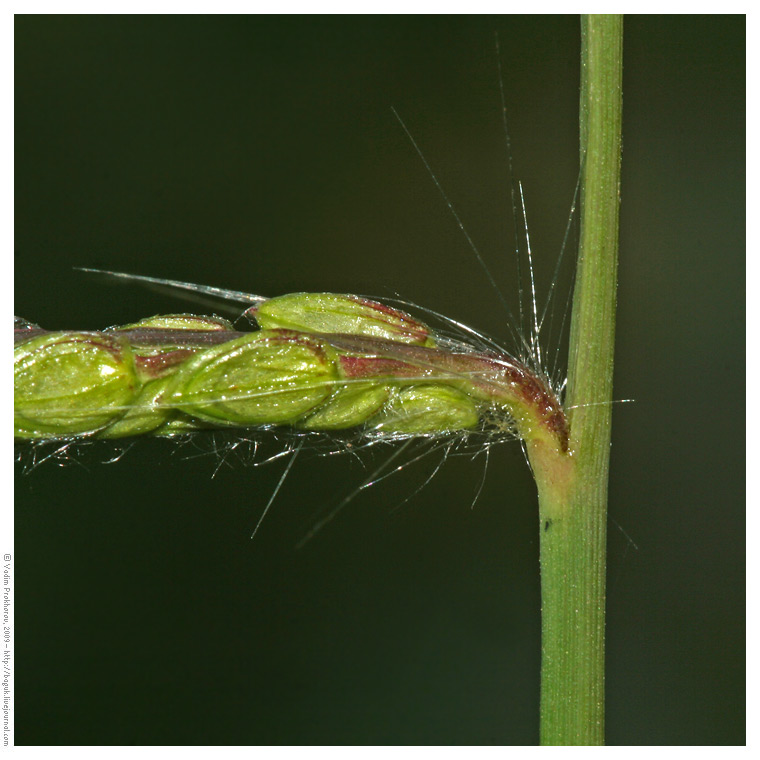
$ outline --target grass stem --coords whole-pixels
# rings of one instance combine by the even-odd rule
[[[582,172],[581,235],[570,335],[570,358],[566,404],[569,409],[571,466],[555,455],[532,459],[538,485],[541,526],[542,622],[541,716],[541,745],[598,745],[604,743],[604,653],[607,493],[610,438],[617,266],[622,107],[622,15],[583,15],[582,22],[580,123]]]

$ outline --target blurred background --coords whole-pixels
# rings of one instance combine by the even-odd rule
[[[80,265],[185,280],[269,295],[318,290],[404,297],[508,341],[506,314],[390,108],[400,112],[515,309],[517,294],[511,209],[494,37],[498,31],[515,175],[524,185],[539,295],[548,293],[577,181],[578,17],[222,17],[16,16],[15,78],[15,312],[50,329],[96,329],[170,311],[210,311],[167,295],[73,271]],[[123,452],[104,443],[73,452],[68,466],[16,467],[17,741],[26,744],[529,744],[538,741],[539,604],[536,493],[518,444],[494,446],[481,496],[473,507],[485,460],[453,456],[424,490],[415,493],[438,462],[434,454],[361,494],[301,551],[294,548],[320,512],[348,496],[392,450],[365,459],[301,455],[254,542],[248,538],[282,472],[284,461],[257,469],[212,455],[208,438],[195,448],[145,439]],[[610,490],[607,737],[610,744],[740,744],[745,742],[744,319],[744,17],[631,17],[625,29],[624,145],[616,398],[636,401],[615,407]],[[557,285],[560,316],[569,287],[568,270]]]

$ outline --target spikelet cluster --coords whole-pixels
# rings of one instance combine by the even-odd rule
[[[174,435],[206,428],[290,427],[302,431],[334,431],[358,428],[368,436],[412,437],[475,430],[487,420],[527,441],[545,438],[562,451],[567,449],[567,428],[562,408],[549,385],[509,355],[478,351],[467,345],[439,338],[429,327],[407,313],[378,302],[348,295],[297,293],[260,301],[247,313],[259,329],[241,333],[223,319],[190,315],[159,316],[100,332],[68,331],[50,332],[24,322],[16,323],[14,362],[15,438],[30,440],[116,438],[143,435]]]

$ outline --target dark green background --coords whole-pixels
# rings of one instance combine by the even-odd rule
[[[21,17],[16,18],[16,313],[49,328],[95,329],[166,311],[201,308],[137,287],[122,287],[71,270],[77,264],[175,278],[273,295],[302,289],[403,296],[506,339],[505,314],[390,110],[394,105],[406,120],[510,299],[515,299],[510,212],[493,36],[499,30],[516,174],[524,183],[540,293],[546,294],[577,175],[578,19],[564,17]],[[106,443],[77,453],[67,469],[49,462],[16,480],[17,742],[23,744],[535,743],[538,733],[539,591],[535,494],[518,444],[495,447],[481,499],[470,509],[483,461],[454,457],[425,490],[394,511],[436,464],[433,457],[363,493],[316,539],[299,552],[293,548],[320,509],[335,504],[367,475],[352,458],[300,458],[255,542],[248,537],[283,468],[216,467],[217,459],[161,441],[142,441],[111,466],[98,464],[113,452]],[[611,474],[608,629],[608,741],[617,744],[743,744],[744,738],[744,18],[679,16],[626,19],[624,159],[616,397],[637,400],[615,408]]]

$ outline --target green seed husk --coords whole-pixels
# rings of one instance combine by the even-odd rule
[[[307,430],[341,430],[356,427],[363,424],[370,418],[381,410],[388,399],[390,391],[389,386],[361,382],[354,384],[339,386],[332,396],[312,414],[300,421],[298,427]]]
[[[101,333],[56,332],[33,338],[16,346],[14,350],[14,421],[16,438],[33,439],[83,435],[93,433],[108,425],[134,397],[139,384],[131,351],[123,340]]]
[[[395,393],[380,415],[372,420],[371,424],[374,431],[406,435],[426,435],[463,430],[477,429],[480,419],[479,407],[471,397],[454,388],[441,385],[429,384],[409,387]]]
[[[199,419],[225,426],[247,426],[292,424],[311,411],[329,396],[337,376],[335,365],[322,344],[305,333],[281,333],[269,330],[263,330],[197,354],[176,373],[168,403]]]
[[[353,296],[324,293],[294,293],[272,298],[251,309],[248,313],[255,318],[262,329],[287,329],[312,333],[345,333],[426,346],[435,345],[430,328],[407,314],[374,301]]]

